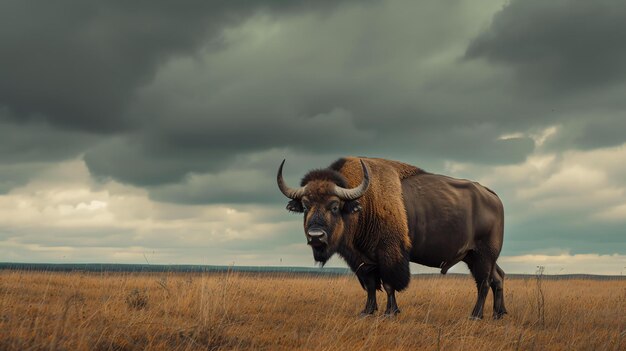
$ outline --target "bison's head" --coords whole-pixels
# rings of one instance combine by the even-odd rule
[[[363,178],[361,184],[354,188],[346,188],[346,181],[340,173],[332,170],[325,170],[311,171],[303,180],[300,188],[291,188],[286,185],[282,177],[283,161],[278,170],[277,179],[278,187],[284,195],[291,199],[287,206],[288,211],[304,213],[304,230],[308,244],[312,247],[314,259],[323,264],[336,252],[344,237],[344,233],[350,225],[350,216],[362,209],[357,199],[364,195],[369,185],[369,176],[367,168],[362,160]]]

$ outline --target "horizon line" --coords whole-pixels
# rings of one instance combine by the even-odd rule
[[[133,273],[141,272],[150,273],[168,272],[183,273],[220,273],[229,272],[252,273],[297,273],[327,275],[345,275],[354,273],[347,267],[307,267],[303,266],[239,265],[182,264],[118,263],[100,263],[96,262],[86,263],[55,263],[33,262],[0,262],[0,270],[29,270],[36,271],[69,272],[81,271],[94,272]],[[614,279],[626,279],[624,275],[594,273],[571,273],[557,274],[541,274],[540,277],[551,277],[571,279],[583,278]],[[423,272],[421,273],[411,273],[412,276],[469,276],[469,273],[461,272],[450,272],[446,274],[431,272]],[[507,277],[516,278],[539,277],[539,275],[531,273],[506,273]]]

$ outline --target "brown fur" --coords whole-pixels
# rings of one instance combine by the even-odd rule
[[[407,276],[389,280],[399,280],[397,283],[393,281],[389,282],[396,290],[403,290],[408,282],[408,261],[407,254],[410,249],[411,245],[407,222],[406,212],[402,198],[402,190],[400,181],[404,178],[423,172],[421,169],[401,162],[372,158],[362,158],[369,170],[370,176],[370,186],[365,195],[359,199],[363,209],[352,226],[354,230],[343,234],[347,237],[345,249],[338,252],[344,256],[360,256],[354,251],[361,251],[378,265],[381,275],[387,275],[396,276],[401,273]],[[346,157],[343,165],[338,171],[345,177],[349,187],[355,187],[362,181],[363,175],[360,163],[360,158]],[[406,269],[401,268],[398,272],[399,265],[405,265]],[[362,264],[358,261],[353,264]]]

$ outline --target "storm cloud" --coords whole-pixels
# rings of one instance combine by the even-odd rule
[[[622,84],[626,74],[626,47],[623,42],[626,25],[623,19],[626,15],[626,3],[618,0],[603,0],[592,2],[573,0],[542,1],[538,0],[520,1],[513,1],[496,14],[489,29],[478,36],[469,46],[466,53],[467,57],[484,57],[496,63],[514,66],[517,78],[526,85],[525,89],[544,93],[548,92],[557,95],[570,94],[577,90],[604,88],[613,84]]]
[[[316,2],[312,5],[302,1],[190,1],[174,5],[166,1],[142,1],[130,3],[123,1],[79,1],[69,0],[53,3],[42,1],[26,2],[9,0],[0,4],[0,20],[2,24],[0,58],[0,102],[14,112],[18,119],[42,119],[59,126],[101,132],[112,132],[140,126],[124,112],[133,99],[137,88],[150,82],[161,64],[174,56],[191,55],[202,46],[210,49],[222,47],[220,36],[224,28],[235,25],[256,12],[283,12],[323,9],[331,5],[329,1]]]
[[[623,96],[626,86],[626,47],[623,34],[626,30],[626,3],[616,0],[603,0],[592,2],[573,0],[543,1],[531,0],[527,1],[512,1],[494,16],[491,25],[470,43],[465,54],[466,59],[485,59],[497,65],[511,68],[514,73],[516,90],[531,100],[544,101],[551,113],[544,113],[540,117],[569,125],[568,130],[557,140],[561,147],[573,147],[588,149],[619,145],[626,141],[626,134],[617,131],[624,129],[623,112],[625,108]]]

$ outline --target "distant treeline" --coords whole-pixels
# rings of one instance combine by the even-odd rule
[[[175,272],[185,273],[223,273],[232,272],[255,273],[278,273],[320,275],[343,275],[352,273],[348,268],[326,267],[313,268],[309,267],[254,266],[189,265],[174,265],[140,264],[80,263],[20,263],[0,262],[0,270],[52,271],[57,272],[87,272],[152,273]],[[626,280],[626,276],[620,275],[565,274],[559,275],[542,275],[542,279],[558,280],[566,279],[621,280]],[[507,278],[521,279],[536,278],[535,274],[506,274]],[[413,275],[416,276],[439,277],[441,274],[423,273]],[[447,276],[467,276],[467,274],[457,273],[448,273]]]
[[[248,266],[195,265],[170,265],[148,264],[121,264],[99,263],[6,263],[0,262],[0,269],[17,270],[45,271],[68,272],[75,271],[98,272],[154,272],[158,273],[167,272],[208,273],[240,272],[257,273],[293,273],[316,274],[329,274],[338,275],[351,273],[348,268],[333,268],[329,267],[319,268],[300,267]]]

